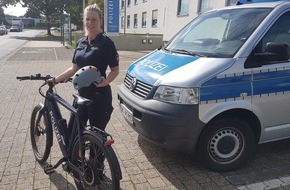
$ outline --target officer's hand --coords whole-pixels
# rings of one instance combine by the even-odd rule
[[[58,83],[55,81],[55,77],[53,77],[51,78],[47,80],[46,79],[46,83],[50,86],[54,86]]]
[[[108,85],[108,83],[106,79],[104,79],[106,78],[102,76],[101,79],[102,79],[100,83],[96,83],[94,84],[98,87],[104,87]]]

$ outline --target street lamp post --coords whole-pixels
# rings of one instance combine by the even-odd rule
[[[124,34],[126,34],[126,29],[127,19],[127,15],[126,11],[128,11],[126,9],[127,5],[127,1],[125,0],[124,1]]]
[[[84,16],[85,4],[85,0],[83,0],[83,31],[85,31],[85,25],[84,18],[85,14]]]

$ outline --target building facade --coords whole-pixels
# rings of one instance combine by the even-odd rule
[[[10,26],[11,24],[12,26],[12,22],[18,20],[23,22],[24,26],[24,28],[32,28],[37,27],[40,22],[41,24],[41,19],[35,18],[29,18],[21,17],[9,16],[10,15],[6,16],[6,19]]]
[[[226,6],[235,5],[237,2],[237,0],[119,0],[120,10],[119,20],[120,19],[119,33],[122,34],[163,35],[163,41],[168,41],[183,27],[193,19],[201,13],[212,9],[221,8]]]

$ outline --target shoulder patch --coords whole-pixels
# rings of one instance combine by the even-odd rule
[[[116,61],[119,65],[119,54],[117,52],[116,57]]]

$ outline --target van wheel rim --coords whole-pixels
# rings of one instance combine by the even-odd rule
[[[212,158],[217,162],[231,162],[235,160],[240,154],[242,150],[243,146],[243,140],[241,135],[237,131],[230,129],[222,129],[215,134],[211,140],[209,144],[209,152]]]

